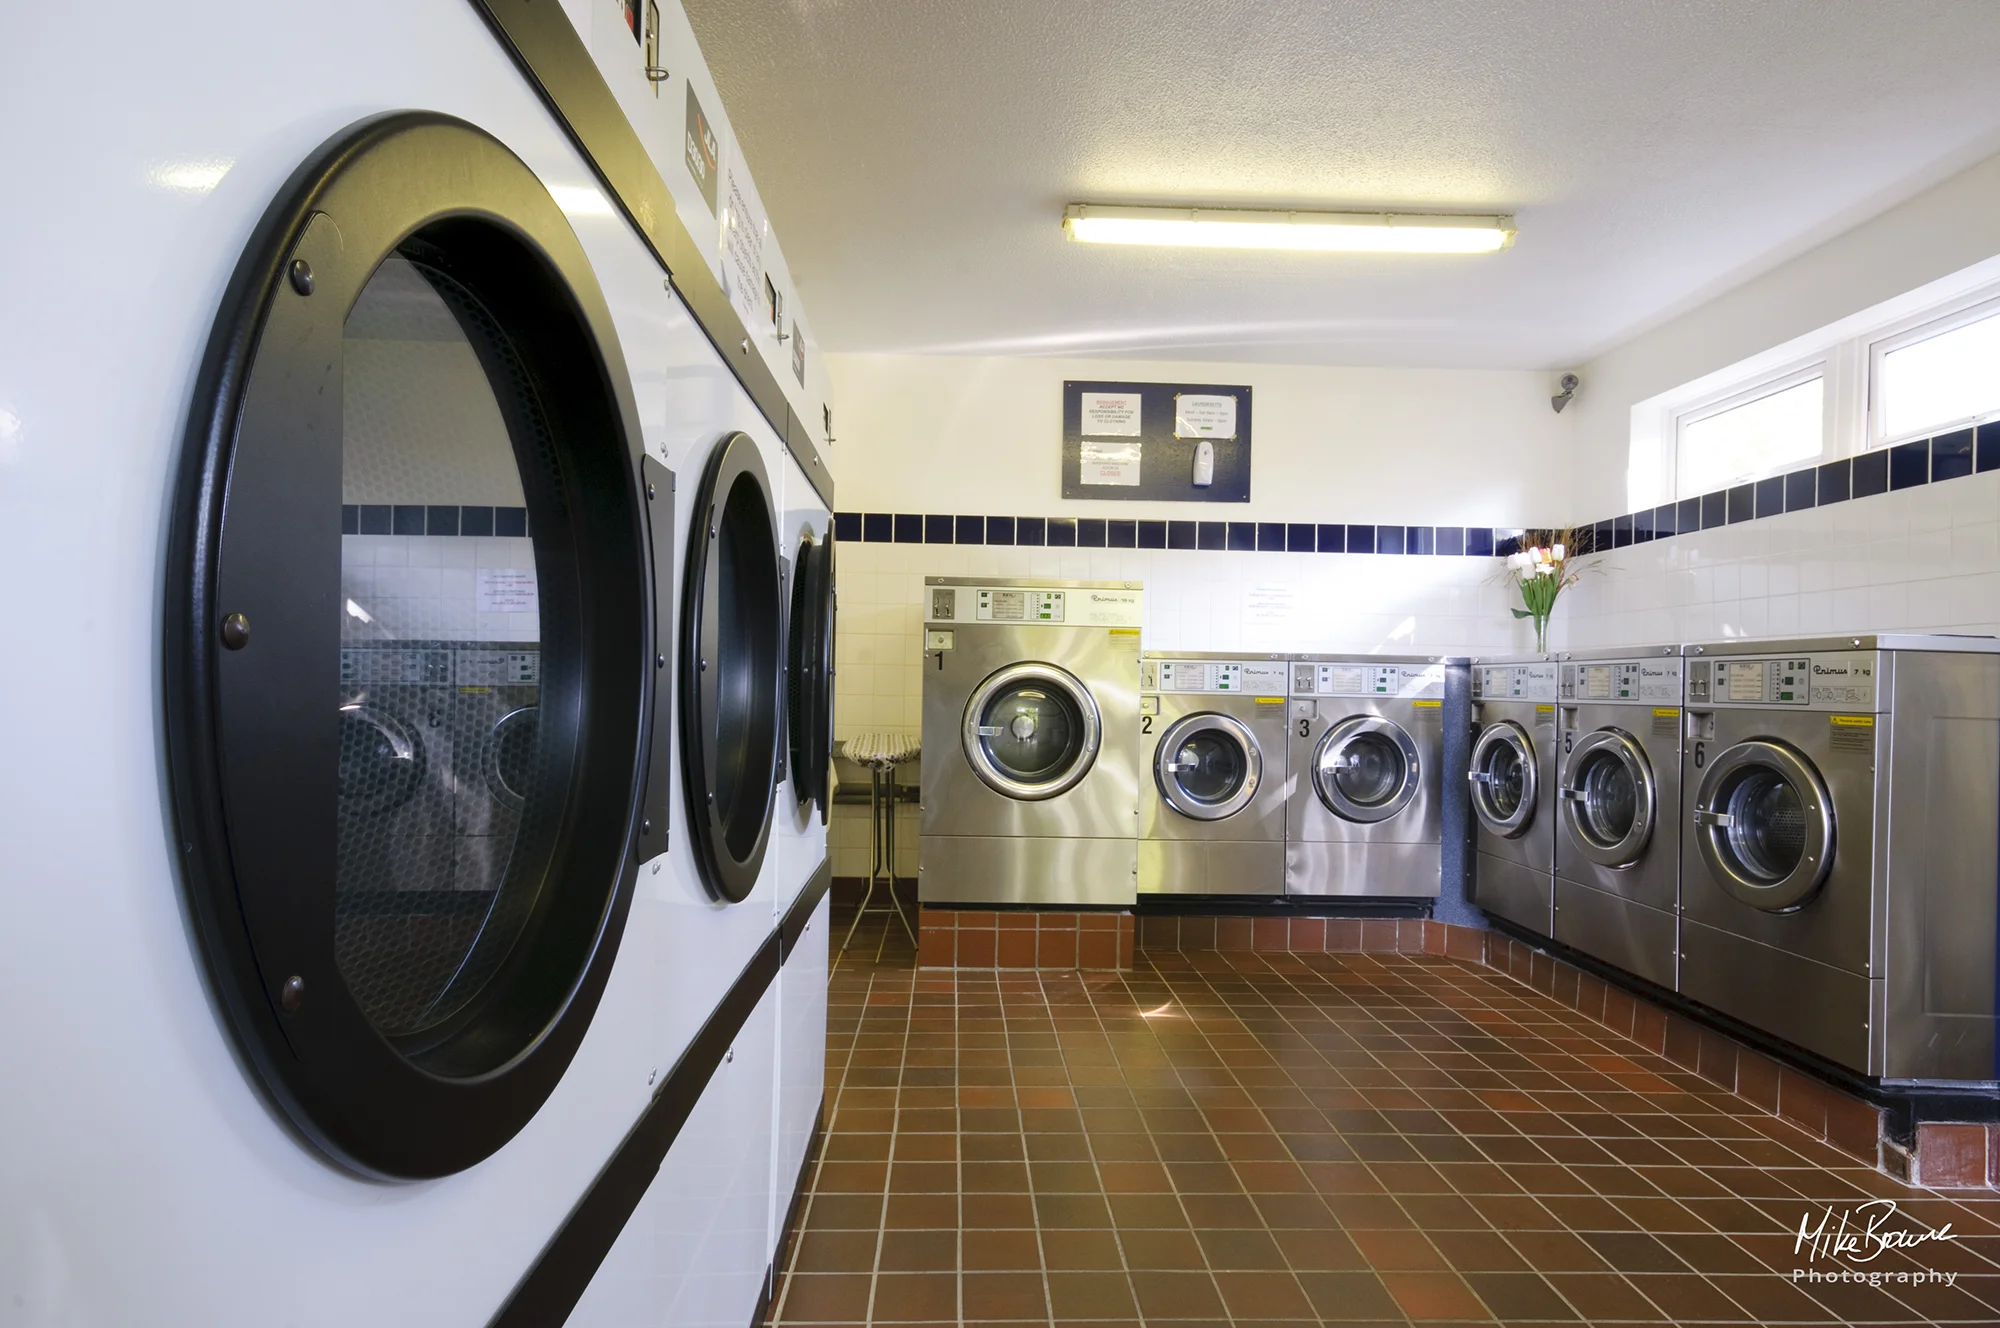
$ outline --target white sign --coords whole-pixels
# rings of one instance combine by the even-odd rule
[[[1236,416],[1237,400],[1233,395],[1180,394],[1175,397],[1175,437],[1185,439],[1235,439],[1237,431]]]
[[[531,569],[481,568],[478,572],[476,592],[477,610],[483,613],[532,613],[538,611],[538,590],[535,571]]]
[[[752,201],[748,190],[733,165],[725,174],[726,187],[720,219],[720,242],[722,278],[725,290],[746,327],[761,327],[770,320],[763,306],[765,276],[762,258],[766,222]]]
[[[1141,443],[1099,443],[1085,440],[1080,445],[1079,483],[1085,485],[1122,486],[1138,487],[1141,482]]]
[[[1136,437],[1141,435],[1141,393],[1104,393],[1082,392],[1081,397],[1081,434],[1088,436],[1111,436]]]
[[[1291,623],[1294,613],[1294,590],[1292,586],[1280,584],[1263,584],[1250,587],[1245,603],[1245,617],[1248,622],[1279,625]]]

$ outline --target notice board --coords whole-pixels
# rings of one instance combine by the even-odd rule
[[[1251,491],[1252,401],[1249,386],[1071,380],[1063,384],[1062,498],[1081,499],[1248,503]],[[1214,451],[1213,481],[1204,488],[1192,483],[1197,444],[1208,440]]]

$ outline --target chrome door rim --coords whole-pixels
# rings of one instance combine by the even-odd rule
[[[1628,867],[1639,859],[1649,842],[1656,816],[1657,792],[1650,764],[1640,744],[1623,730],[1606,728],[1592,732],[1579,740],[1568,755],[1558,793],[1561,806],[1561,821],[1572,846],[1588,860],[1608,868]],[[1620,840],[1608,845],[1600,844],[1588,834],[1582,820],[1582,805],[1587,796],[1577,784],[1577,775],[1586,768],[1594,755],[1605,752],[1626,765],[1633,775],[1635,808],[1631,829]]]
[[[1710,762],[1697,794],[1690,819],[1699,851],[1716,882],[1733,898],[1765,912],[1788,912],[1803,906],[1821,888],[1832,866],[1836,831],[1831,799],[1821,776],[1806,758],[1784,743],[1755,738],[1727,748]],[[1798,864],[1786,877],[1763,881],[1743,871],[1726,843],[1734,823],[1723,804],[1740,784],[1739,775],[1758,766],[1772,771],[1801,795],[1807,844]]]
[[[1165,802],[1182,816],[1201,821],[1219,821],[1236,814],[1251,802],[1262,782],[1262,753],[1253,733],[1242,722],[1230,716],[1213,712],[1202,712],[1181,717],[1161,735],[1153,764],[1157,786]],[[1245,757],[1246,772],[1236,791],[1227,798],[1210,804],[1190,796],[1181,786],[1170,763],[1182,743],[1193,734],[1212,731],[1222,733],[1238,744]]]
[[[1471,801],[1478,819],[1487,830],[1506,838],[1516,838],[1526,832],[1534,817],[1539,796],[1539,778],[1532,738],[1520,724],[1509,719],[1486,726],[1475,741],[1469,764],[1468,781],[1471,787]],[[1490,777],[1482,768],[1491,749],[1503,745],[1512,747],[1520,760],[1523,772],[1521,800],[1512,815],[1502,817],[1491,805]]]
[[[1367,824],[1384,822],[1405,810],[1414,799],[1420,786],[1421,766],[1416,745],[1402,725],[1380,716],[1352,716],[1331,725],[1316,747],[1312,763],[1312,781],[1319,799],[1330,811],[1348,821]],[[1395,792],[1378,804],[1358,803],[1341,791],[1329,768],[1338,753],[1357,738],[1371,734],[1385,736],[1398,748],[1404,763],[1403,780]]]
[[[1025,662],[1007,666],[993,673],[974,690],[962,713],[961,748],[975,775],[991,789],[1019,801],[1040,801],[1057,796],[1076,786],[1092,769],[1101,745],[1101,717],[1096,702],[1082,682],[1061,667],[1041,662]],[[980,720],[987,705],[998,692],[1023,681],[1041,682],[1066,694],[1079,711],[1084,729],[1078,755],[1060,775],[1050,781],[1032,782],[1015,779],[993,761],[984,744]]]

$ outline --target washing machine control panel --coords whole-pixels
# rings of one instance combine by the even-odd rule
[[[1785,707],[1834,710],[1873,710],[1876,705],[1876,656],[1871,652],[1844,652],[1824,654],[1690,660],[1687,697],[1691,705]]]
[[[1142,626],[1142,590],[1122,587],[946,585],[933,584],[926,587],[926,623],[976,623],[1137,628]]]
[[[1557,666],[1553,663],[1530,663],[1524,664],[1476,666],[1472,671],[1472,695],[1476,701],[1521,700],[1551,702],[1557,699]]]
[[[1286,689],[1286,665],[1281,661],[1148,660],[1141,664],[1141,689],[1147,691],[1190,693],[1242,693],[1264,696],[1282,696]]]
[[[1367,697],[1442,698],[1444,685],[1444,668],[1438,664],[1387,664],[1370,661],[1338,662],[1297,661],[1292,664],[1290,695],[1297,697],[1328,696]]]
[[[1559,677],[1559,699],[1565,702],[1598,702],[1679,705],[1683,700],[1681,662],[1678,657],[1609,661],[1564,662]]]

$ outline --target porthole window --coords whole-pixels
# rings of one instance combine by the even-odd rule
[[[617,944],[636,861],[665,841],[646,814],[664,790],[640,787],[655,724],[651,541],[630,392],[602,298],[575,237],[540,181],[495,139],[444,116],[406,114],[369,121],[325,147],[269,212],[227,294],[198,387],[176,519],[169,597],[168,728],[189,895],[214,988],[264,1085],[308,1139],[345,1166],[390,1178],[436,1177],[476,1163],[513,1137],[559,1080],[592,1013]]]

